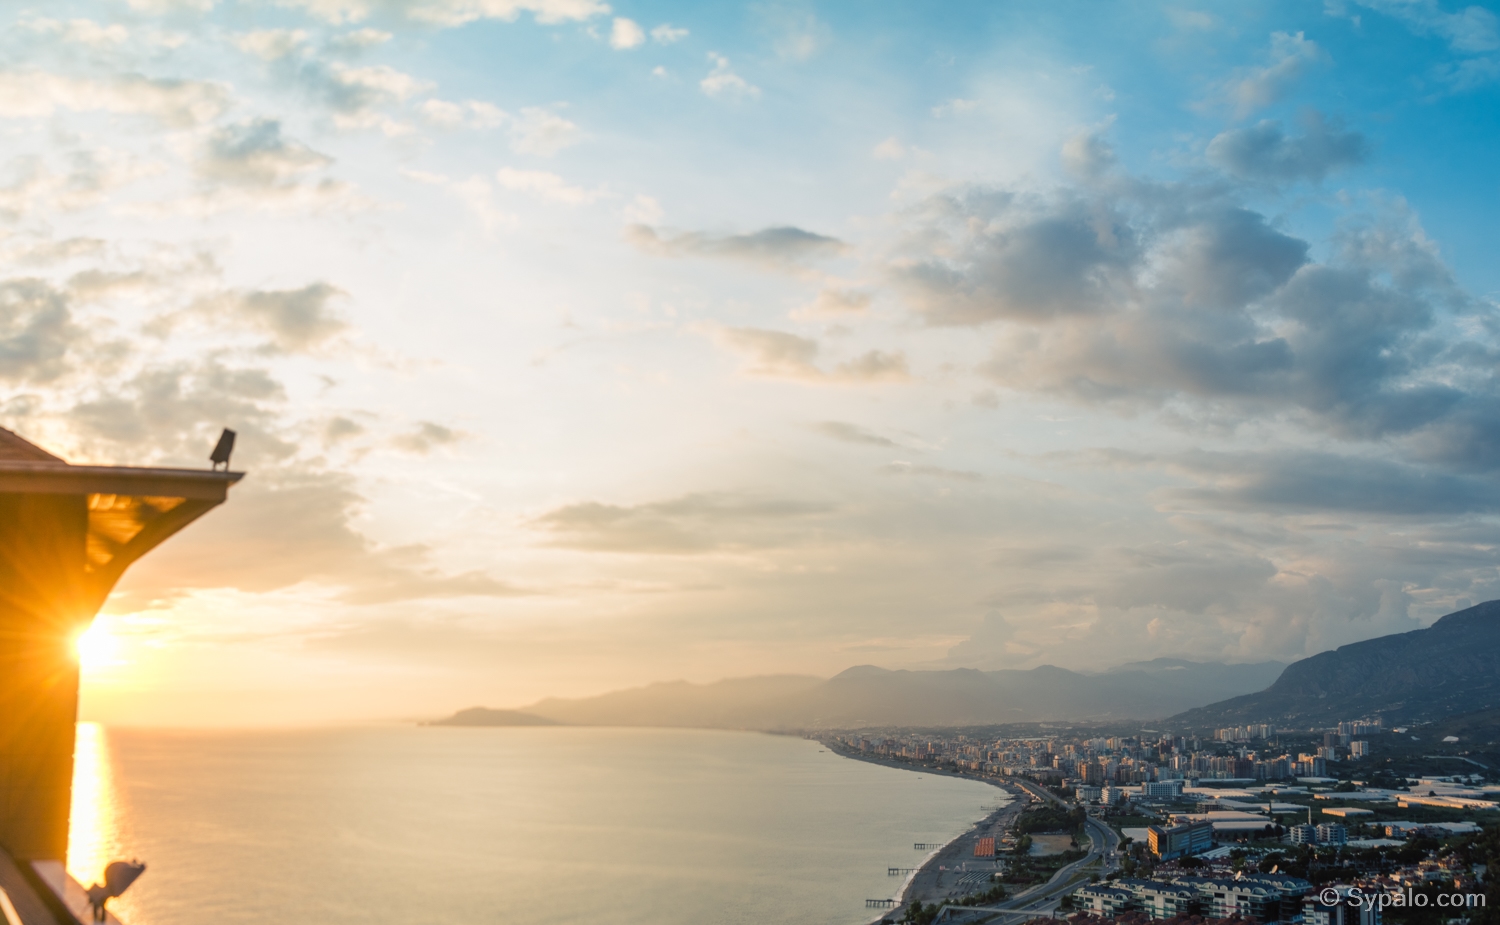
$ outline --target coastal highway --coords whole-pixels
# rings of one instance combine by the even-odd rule
[[[992,906],[963,909],[961,917],[953,920],[971,922],[1016,923],[1035,916],[1048,915],[1061,897],[1087,882],[1093,873],[1102,877],[1117,866],[1120,837],[1113,829],[1090,816],[1084,824],[1090,839],[1090,848],[1086,856],[1060,869],[1048,882],[1032,887],[1001,903]],[[1071,805],[1042,788],[1022,783],[1027,790],[1060,805]],[[972,914],[994,913],[987,917]]]

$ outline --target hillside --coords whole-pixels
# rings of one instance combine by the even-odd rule
[[[872,666],[853,667],[830,679],[787,675],[726,680],[710,684],[668,682],[581,699],[547,699],[523,708],[524,714],[566,724],[664,726],[782,730],[887,726],[940,726],[985,725],[1054,720],[1131,720],[1161,717],[1210,700],[1263,687],[1282,669],[1282,664],[1229,665],[1160,659],[1117,667],[1101,674],[1084,674],[1048,665],[1028,670],[893,671]]]
[[[490,727],[503,726],[550,726],[559,725],[557,721],[514,710],[501,710],[476,707],[459,711],[451,716],[424,724],[424,725],[443,726]]]
[[[1348,645],[1295,662],[1266,690],[1229,699],[1173,716],[1167,723],[1178,728],[1207,728],[1246,723],[1273,723],[1288,727],[1324,726],[1337,721],[1379,714],[1391,722],[1415,723],[1500,707],[1500,601],[1491,601],[1445,616],[1426,629],[1386,636]]]

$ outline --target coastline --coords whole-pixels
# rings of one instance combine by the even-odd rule
[[[826,740],[818,739],[829,751],[842,757],[900,770],[952,777],[988,784],[1002,791],[1009,797],[1008,801],[940,847],[930,852],[907,877],[895,895],[896,905],[870,919],[866,925],[875,925],[887,917],[895,915],[915,900],[926,902],[949,898],[943,882],[946,875],[955,871],[938,869],[956,867],[959,862],[972,860],[972,843],[984,833],[993,835],[999,840],[998,828],[1007,831],[1030,801],[1031,795],[1023,788],[1002,781],[861,754]]]

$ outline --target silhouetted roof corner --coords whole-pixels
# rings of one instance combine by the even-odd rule
[[[9,430],[0,427],[0,461],[10,461],[54,463],[67,466],[66,461],[59,457],[46,451]]]

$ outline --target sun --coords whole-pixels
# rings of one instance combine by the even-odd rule
[[[86,629],[75,635],[73,642],[75,653],[81,667],[85,669],[103,666],[112,662],[120,647],[120,640],[108,631],[96,620]]]

